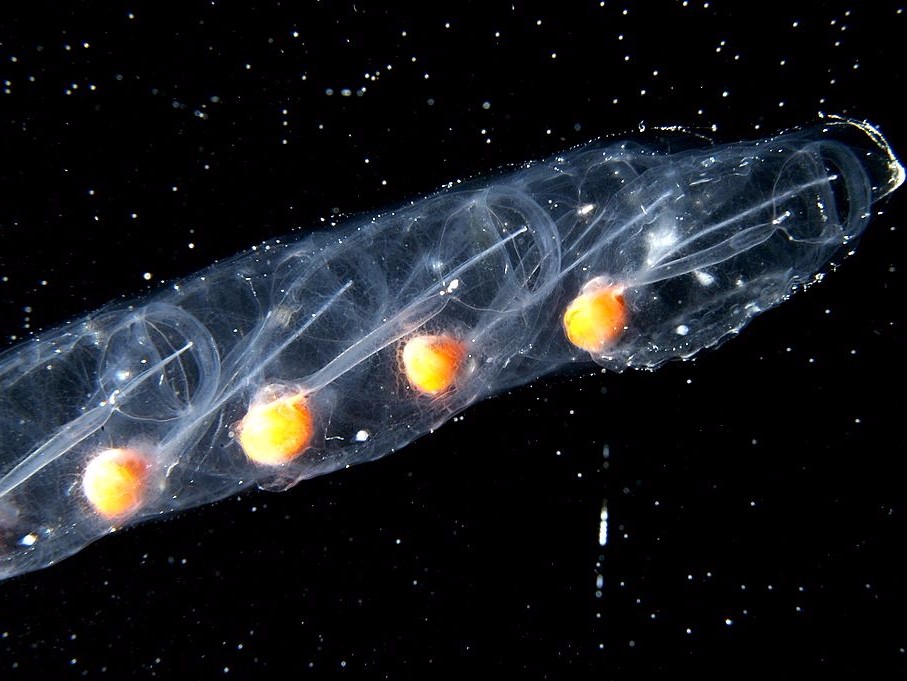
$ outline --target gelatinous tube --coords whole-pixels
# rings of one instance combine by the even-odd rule
[[[901,185],[905,172],[878,131],[866,123],[833,117],[818,125],[761,140],[671,153],[630,143],[596,142],[474,185],[456,185],[391,212],[303,238],[274,240],[139,300],[115,304],[33,337],[0,357],[0,579],[55,564],[111,530],[232,495],[251,484],[279,491],[308,478],[383,456],[428,432],[477,400],[577,362],[594,361],[611,370],[656,366],[716,345],[811,281],[865,229],[873,203]]]

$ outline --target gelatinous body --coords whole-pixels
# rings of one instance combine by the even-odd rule
[[[476,400],[577,362],[593,361],[615,371],[685,358],[738,332],[749,320],[808,282],[866,228],[872,204],[902,183],[903,170],[878,132],[866,123],[832,118],[821,125],[761,140],[669,154],[630,143],[597,142],[475,185],[453,185],[440,193],[342,229],[269,242],[131,304],[117,303],[28,340],[0,357],[0,579],[51,565],[115,528],[226,497],[251,484],[281,490],[313,476],[383,456],[435,428]]]

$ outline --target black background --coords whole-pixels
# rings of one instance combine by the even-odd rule
[[[906,668],[904,409],[904,193],[884,203],[853,257],[823,282],[756,320],[740,337],[696,359],[651,372],[562,374],[487,401],[392,457],[303,483],[283,495],[254,492],[105,538],[53,568],[0,583],[0,675],[10,679],[43,676],[234,676],[371,672],[390,677],[471,671],[558,677],[596,671],[605,678],[688,668],[738,675],[764,668],[783,678],[797,671],[874,671],[887,678]],[[427,2],[420,11],[371,2],[154,3],[74,2],[7,7],[0,19],[0,330],[2,348],[119,296],[134,296],[277,235],[402,202],[454,181],[545,156],[599,136],[634,137],[644,127],[679,124],[724,141],[761,137],[829,112],[869,118],[906,154],[907,127],[896,99],[903,91],[907,8],[898,3],[788,2],[769,10],[762,2]],[[599,517],[605,502],[609,513],[608,544],[599,546]]]

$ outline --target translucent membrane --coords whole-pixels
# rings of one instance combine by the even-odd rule
[[[806,284],[861,233],[869,220],[872,204],[902,183],[904,171],[877,130],[865,122],[829,118],[823,124],[766,139],[669,154],[632,143],[597,142],[465,188],[458,186],[342,229],[269,242],[143,299],[114,304],[28,340],[0,355],[0,579],[40,568],[67,557],[111,530],[232,495],[250,485],[283,490],[301,480],[386,455],[437,427],[475,401],[579,361],[593,361],[611,370],[657,366],[672,358],[686,358],[740,331],[749,320]]]

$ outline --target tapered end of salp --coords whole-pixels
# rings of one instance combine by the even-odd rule
[[[878,127],[865,120],[861,120],[835,115],[824,115],[822,130],[825,135],[846,145],[855,154],[868,178],[873,202],[880,200],[901,186],[905,180],[905,168],[896,156],[891,146]]]

